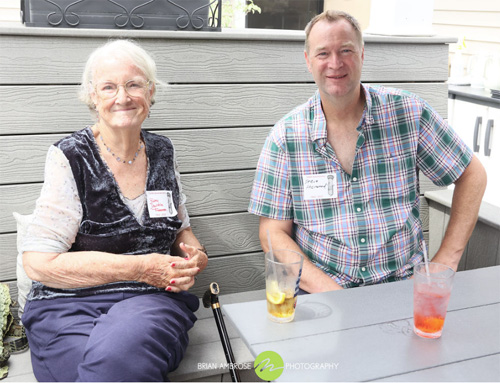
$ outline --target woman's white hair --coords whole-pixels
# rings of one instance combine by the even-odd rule
[[[95,70],[101,59],[109,57],[118,57],[131,62],[140,70],[143,72],[146,78],[153,86],[153,91],[151,99],[151,105],[155,103],[156,85],[162,82],[157,79],[156,64],[152,57],[141,47],[137,43],[132,40],[120,39],[116,39],[108,42],[94,50],[89,57],[86,63],[82,77],[82,81],[79,95],[81,100],[88,106],[91,111],[95,111],[95,105],[92,99],[91,95],[94,91],[93,78]]]

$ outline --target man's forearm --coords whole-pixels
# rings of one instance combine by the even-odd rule
[[[442,242],[440,248],[433,259],[433,261],[448,265],[456,270],[460,261],[463,252],[472,233],[477,220],[479,209],[486,185],[486,174],[483,167],[477,158],[473,156],[473,159],[462,176],[456,182],[453,197],[449,223]]]
[[[304,255],[304,262],[300,284],[300,288],[311,293],[343,289],[335,281],[310,261],[308,257],[303,252],[291,236],[291,227],[284,222],[278,222],[274,220],[265,219],[261,219],[259,232],[261,245],[265,253],[269,250],[268,239],[267,235],[268,231],[273,249],[287,249],[299,252]]]

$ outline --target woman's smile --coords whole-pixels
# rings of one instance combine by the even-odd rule
[[[137,109],[135,108],[129,107],[131,108],[123,108],[111,110],[111,111],[116,113],[119,112],[129,112]]]

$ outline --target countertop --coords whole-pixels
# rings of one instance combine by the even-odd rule
[[[474,88],[470,86],[448,85],[448,92],[449,98],[462,100],[465,101],[475,103],[500,109],[500,99],[496,99],[491,96],[491,92],[483,88]]]
[[[500,206],[496,206],[486,202],[482,202],[479,213],[479,221],[483,222],[495,228],[500,229]],[[428,191],[424,193],[425,197],[429,199],[447,207],[451,207],[451,205],[453,194],[453,189],[443,189],[445,190],[432,191]]]

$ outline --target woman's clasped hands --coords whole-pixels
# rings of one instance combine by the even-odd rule
[[[186,291],[194,285],[195,281],[194,277],[206,267],[208,259],[206,253],[195,247],[182,243],[178,246],[182,251],[185,257],[168,255],[156,253],[147,254],[140,256],[141,260],[137,281],[146,283],[167,290],[165,291],[174,292]]]

